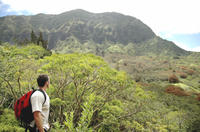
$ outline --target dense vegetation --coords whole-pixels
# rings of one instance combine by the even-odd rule
[[[41,47],[34,44],[30,44],[26,46],[13,46],[4,43],[0,47],[0,90],[0,131],[10,132],[13,131],[24,131],[14,117],[13,109],[13,104],[16,99],[28,91],[33,87],[37,87],[36,82],[37,76],[41,73],[47,73],[51,78],[51,85],[47,92],[51,99],[51,111],[50,116],[51,132],[58,132],[67,131],[98,131],[102,132],[109,131],[134,131],[139,132],[148,131],[163,132],[172,131],[191,132],[200,130],[200,121],[199,117],[200,111],[199,102],[195,99],[196,97],[194,94],[190,96],[177,96],[173,94],[169,94],[165,90],[166,86],[160,83],[155,81],[152,83],[136,82],[124,72],[113,69],[100,57],[92,54],[77,53],[69,54],[57,54],[49,52]],[[175,89],[168,87],[168,91]],[[191,70],[187,75],[191,74]]]

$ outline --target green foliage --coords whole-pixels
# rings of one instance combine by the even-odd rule
[[[91,132],[93,131],[92,128],[89,127],[91,122],[94,111],[93,110],[94,105],[95,95],[91,94],[92,95],[89,95],[86,101],[82,106],[83,110],[81,114],[80,120],[79,121],[77,126],[76,128],[73,122],[73,112],[70,112],[70,115],[66,114],[68,113],[65,114],[66,118],[66,122],[64,122],[66,127],[67,127],[67,131],[74,132]]]
[[[181,83],[178,83],[173,85],[180,87],[185,91],[193,93],[200,93],[200,91],[196,89],[191,86],[189,86],[185,84]]]
[[[37,75],[37,70],[39,67],[38,63],[36,59],[39,59],[47,55],[49,55],[49,52],[42,48],[38,46],[33,45],[22,47],[10,46],[6,45],[0,47],[0,59],[1,57],[0,66],[1,64],[0,75],[1,89],[2,89],[0,93],[2,96],[0,97],[4,100],[5,99],[7,100],[2,102],[3,105],[8,106],[19,97],[29,90],[30,90],[32,86],[36,86],[35,79]]]
[[[70,112],[70,115],[66,114],[68,113],[65,114],[66,118],[66,122],[64,122],[66,127],[68,128],[66,129],[72,132],[76,132],[75,131],[73,120],[73,116],[74,116],[73,112]]]
[[[34,44],[30,45],[32,44],[29,45],[25,47],[21,47],[23,48],[18,50],[21,52],[23,52],[23,54],[28,55],[29,58],[33,58],[38,59],[43,58],[45,56],[50,56],[51,54],[51,52],[46,50],[43,48],[39,46],[35,46]]]
[[[83,108],[81,106],[87,96],[93,92],[97,93],[99,96],[97,97],[102,99],[102,102],[97,102],[95,106],[102,110],[104,104],[101,103],[106,102],[111,99],[115,97],[110,93],[114,92],[118,93],[122,89],[126,88],[128,86],[129,82],[125,73],[121,72],[118,72],[114,70],[109,68],[107,64],[99,57],[89,54],[75,54],[63,55],[55,54],[50,57],[47,57],[41,61],[43,65],[39,72],[48,72],[51,76],[52,84],[50,96],[54,98],[60,98],[60,100],[65,101],[65,105],[58,106],[61,110],[58,116],[54,116],[55,118],[59,118],[60,121],[62,121],[63,115],[63,111],[69,111],[74,110],[74,116],[75,124],[78,123],[81,114],[80,114]],[[104,98],[101,97],[104,96]]]
[[[115,53],[124,53],[123,49],[121,48],[124,46],[120,45],[114,45],[110,46],[108,49],[107,48],[108,52]]]
[[[35,80],[40,73],[45,73],[49,75],[51,79],[51,84],[47,92],[51,99],[50,122],[52,132],[63,132],[67,130],[72,132],[83,131],[97,131],[101,132],[108,131],[153,131],[157,132],[178,131],[199,131],[199,115],[200,113],[199,102],[195,100],[193,96],[178,97],[174,95],[166,94],[164,89],[169,82],[153,81],[157,83],[144,83],[146,82],[135,83],[125,72],[116,70],[109,67],[101,57],[90,54],[83,54],[79,53],[69,54],[50,54],[40,46],[32,45],[18,47],[4,44],[3,46],[0,46],[0,94],[0,105],[2,108],[0,111],[0,131],[24,131],[24,129],[19,127],[19,122],[15,121],[13,111],[6,108],[11,108],[15,100],[24,93],[31,89],[32,86],[37,87]],[[148,58],[143,56],[131,60],[134,62],[140,61],[140,64],[130,65],[137,70],[137,75],[145,74],[140,81],[145,81],[145,76],[149,77],[147,73],[152,71],[148,69],[155,70],[165,71],[169,69],[166,65],[173,61],[173,59],[166,62],[166,58],[154,58],[153,56]],[[185,91],[193,89],[192,92],[199,92],[196,89],[197,84],[190,84],[189,81],[193,82],[198,75],[193,75],[179,81],[182,83],[175,84],[183,88]],[[122,64],[127,68],[129,64],[124,57],[117,61],[121,70]],[[180,63],[176,62],[171,67],[176,64],[174,72],[179,72]],[[193,65],[188,68],[198,71],[198,66]],[[101,52],[103,45],[100,45],[98,51]],[[156,61],[157,68],[152,67],[155,63]],[[151,74],[161,74],[157,72]],[[180,58],[179,62],[184,58]],[[147,64],[143,63],[144,60]]]
[[[51,105],[54,106],[60,106],[65,104],[65,101],[63,101],[59,98],[53,98],[51,101]]]
[[[94,111],[93,109],[94,105],[95,95],[91,94],[91,96],[90,94],[86,101],[83,105],[82,107],[83,111],[82,111],[80,120],[79,120],[77,129],[75,130],[80,131],[90,131],[92,132],[92,128],[89,128],[89,126],[91,122]]]
[[[140,132],[144,131],[144,129],[142,125],[135,121],[133,121],[131,125],[133,126],[130,126],[136,130],[136,131]]]
[[[53,132],[66,132],[63,126],[58,122],[55,122],[52,124],[53,128],[52,126],[50,131]],[[71,132],[72,132],[72,131],[71,130]]]
[[[8,109],[4,109],[1,114],[0,117],[0,131],[3,132],[9,132],[13,131],[18,132],[24,132],[24,128],[19,127],[19,123],[20,122],[16,121],[13,110]]]
[[[102,125],[100,128],[101,131],[119,131],[120,124],[119,117],[124,113],[123,106],[123,105],[120,100],[113,100],[112,102],[106,103],[103,109],[100,113],[100,117],[103,118]]]

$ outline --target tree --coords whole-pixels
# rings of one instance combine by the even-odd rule
[[[31,36],[31,42],[36,44],[37,42],[37,37],[32,29]]]
[[[46,49],[48,48],[48,41],[47,40],[43,40],[42,46],[45,50]]]
[[[43,39],[43,36],[41,31],[37,40],[37,44],[40,45],[45,49],[49,48],[48,47],[48,41]]]
[[[172,83],[178,83],[179,81],[178,77],[174,74],[172,74],[169,78],[169,82]]]
[[[39,67],[37,59],[41,58],[48,54],[48,51],[39,46],[33,45],[26,46],[18,48],[19,47],[6,45],[7,46],[0,46],[0,75],[0,90],[1,88],[0,95],[0,104],[4,106],[5,107],[11,107],[14,101],[19,97],[32,88],[32,86],[38,86],[34,83],[37,75],[37,71]]]
[[[41,31],[37,40],[37,44],[40,45],[42,45],[43,41],[44,41],[43,38],[42,32]]]
[[[91,121],[92,126],[97,126],[94,128],[98,129],[102,125],[107,126],[105,122],[109,122],[110,128],[111,130],[115,130],[119,129],[119,125],[121,121],[117,117],[122,115],[124,110],[122,103],[117,103],[121,101],[113,101],[117,95],[126,96],[127,94],[121,95],[121,92],[131,86],[134,90],[132,83],[129,79],[124,72],[119,72],[111,68],[105,63],[101,57],[96,56],[89,54],[76,54],[60,55],[54,54],[50,57],[47,57],[43,60],[41,65],[43,65],[41,69],[41,73],[47,73],[51,75],[52,85],[49,95],[52,98],[60,98],[56,100],[63,104],[58,106],[54,104],[56,109],[57,114],[53,118],[63,124],[64,118],[63,112],[71,113],[69,112],[73,110],[73,121],[75,125],[78,125],[78,121],[80,120],[83,109],[82,105],[86,102],[86,98],[92,93],[96,94],[96,98],[99,98],[95,102],[94,113],[95,113]],[[108,118],[103,113],[109,114],[109,111],[114,113],[110,116],[113,119],[110,123]],[[112,126],[116,126],[118,128],[112,128]],[[103,117],[106,120],[102,120]],[[61,102],[64,101],[64,103]],[[55,109],[52,110],[55,111]]]

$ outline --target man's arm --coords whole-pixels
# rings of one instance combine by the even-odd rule
[[[40,111],[36,111],[33,113],[35,122],[37,127],[39,130],[39,132],[45,132],[42,125],[43,124],[42,121],[42,117]]]

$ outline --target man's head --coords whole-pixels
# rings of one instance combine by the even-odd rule
[[[49,79],[48,75],[42,74],[43,75],[39,75],[37,79],[38,86],[41,88],[45,87],[48,88],[50,83],[50,79]]]

